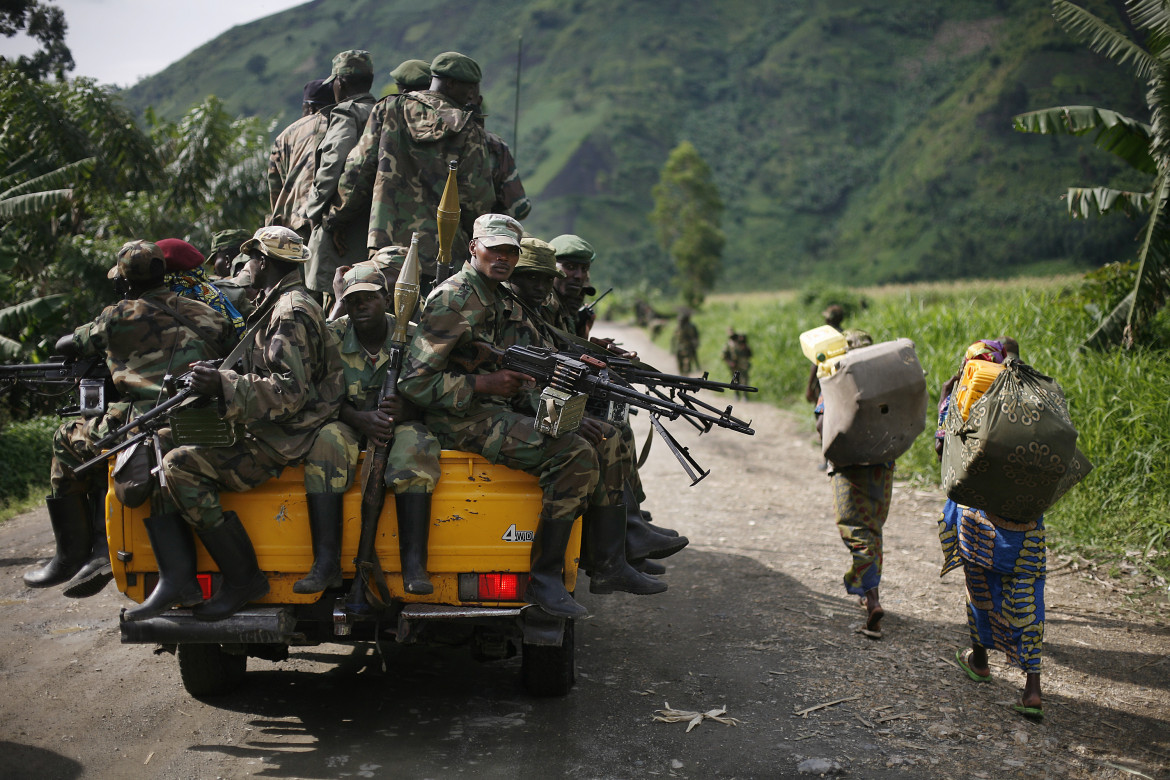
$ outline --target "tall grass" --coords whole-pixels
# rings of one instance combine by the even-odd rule
[[[1094,472],[1050,510],[1046,518],[1053,543],[1113,554],[1129,549],[1151,549],[1160,555],[1159,569],[1170,571],[1170,356],[1164,351],[1146,350],[1080,353],[1077,346],[1092,325],[1077,295],[1078,282],[1066,279],[920,286],[864,291],[866,307],[847,320],[844,326],[865,329],[879,342],[904,336],[913,339],[931,391],[927,430],[898,462],[901,477],[938,484],[939,472],[933,449],[934,412],[941,384],[957,370],[962,352],[975,339],[1011,335],[1020,342],[1022,359],[1062,384],[1079,434],[1078,445],[1094,464]],[[703,336],[699,359],[715,378],[729,376],[718,357],[729,326],[749,334],[754,355],[751,379],[763,400],[809,413],[809,435],[813,435],[811,408],[802,398],[810,364],[799,351],[799,333],[822,324],[824,294],[809,302],[756,295],[714,299],[694,318]]]

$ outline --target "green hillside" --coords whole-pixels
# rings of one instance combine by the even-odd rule
[[[862,283],[1008,275],[1077,269],[1132,256],[1137,225],[1117,220],[1070,223],[1059,196],[1072,184],[1140,184],[1086,141],[1018,135],[1009,128],[1013,113],[1060,104],[1104,105],[1141,117],[1141,92],[1127,73],[1088,53],[1056,27],[1043,0],[957,0],[939,4],[912,0],[515,0],[318,0],[263,20],[235,28],[127,92],[132,106],[175,117],[211,93],[236,112],[280,117],[280,127],[297,117],[302,83],[328,74],[331,55],[345,48],[368,48],[382,77],[402,60],[458,49],[482,64],[490,127],[511,142],[517,36],[524,35],[518,163],[535,208],[526,226],[538,236],[574,231],[591,240],[604,258],[594,272],[601,285],[646,280],[658,288],[669,278],[669,265],[652,239],[646,218],[660,167],[676,143],[690,139],[712,167],[726,205],[723,289],[789,287],[820,279]],[[1088,3],[1108,19],[1109,4]]]

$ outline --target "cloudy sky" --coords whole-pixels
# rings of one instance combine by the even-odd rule
[[[77,66],[71,75],[93,77],[101,83],[129,86],[143,77],[156,73],[209,40],[234,26],[267,16],[287,8],[302,4],[306,0],[51,0],[52,4],[64,9],[68,29],[66,39]],[[36,47],[34,42],[22,36],[11,39],[0,37],[0,54],[15,55],[31,53]]]

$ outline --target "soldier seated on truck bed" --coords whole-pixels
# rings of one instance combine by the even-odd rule
[[[105,471],[98,468],[79,478],[71,470],[99,454],[93,444],[158,402],[164,376],[174,369],[182,370],[192,361],[221,357],[229,351],[235,339],[229,320],[206,305],[180,296],[165,287],[165,261],[162,249],[147,241],[131,241],[122,246],[109,276],[121,288],[126,298],[102,311],[97,318],[58,340],[57,348],[64,354],[80,356],[104,354],[121,401],[109,404],[103,415],[76,418],[61,426],[54,437],[50,495],[46,502],[57,545],[55,556],[43,567],[24,573],[25,585],[40,588],[68,582],[66,596],[81,597],[96,595],[112,578],[104,518]],[[162,513],[161,496],[156,489],[152,507]]]
[[[444,447],[480,453],[488,460],[536,475],[543,492],[543,506],[532,546],[530,579],[523,598],[555,616],[574,619],[588,613],[563,587],[563,561],[575,518],[585,510],[584,544],[592,571],[590,592],[609,593],[616,590],[644,594],[663,592],[667,585],[630,567],[625,558],[625,514],[621,491],[628,474],[625,446],[616,430],[606,423],[585,419],[579,433],[554,438],[538,432],[533,415],[515,411],[512,400],[530,388],[533,378],[518,372],[480,364],[466,371],[459,366],[461,358],[473,359],[474,342],[486,342],[502,348],[516,342],[518,328],[529,327],[518,304],[499,285],[509,278],[518,261],[523,228],[516,220],[501,214],[483,214],[476,219],[469,247],[471,258],[458,273],[438,286],[428,299],[404,366],[400,392],[425,409],[427,426]]]
[[[353,483],[359,454],[367,441],[391,441],[384,478],[386,487],[394,493],[404,589],[409,594],[429,594],[434,591],[426,570],[431,498],[440,474],[440,445],[422,422],[418,408],[395,393],[376,405],[388,368],[396,316],[388,312],[384,273],[373,260],[355,264],[343,277],[339,298],[347,313],[328,325],[339,342],[345,387],[339,419],[323,426],[305,460],[305,482],[315,562],[308,576],[294,584],[295,593],[315,593],[341,585],[340,546],[343,495]]]
[[[279,475],[285,466],[297,463],[307,454],[321,426],[336,418],[343,391],[341,364],[336,342],[329,333],[320,307],[303,285],[302,266],[308,255],[300,236],[286,227],[263,227],[240,248],[248,256],[255,288],[261,290],[242,343],[241,370],[197,364],[193,368],[192,388],[199,394],[218,400],[225,421],[243,424],[246,434],[229,447],[178,447],[163,458],[168,489],[181,514],[158,518],[147,527],[160,569],[160,583],[144,604],[126,614],[127,620],[153,616],[189,599],[198,591],[193,544],[183,521],[192,526],[222,573],[222,584],[210,600],[194,607],[193,615],[200,620],[222,620],[268,592],[269,586],[246,531],[236,513],[223,510],[219,497],[220,490],[246,491]]]

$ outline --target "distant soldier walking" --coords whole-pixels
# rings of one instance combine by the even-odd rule
[[[691,311],[685,307],[679,312],[676,328],[672,338],[672,349],[677,359],[679,374],[689,374],[693,370],[701,368],[697,355],[700,338],[697,328],[691,320]]]
[[[722,352],[721,358],[734,378],[738,374],[737,382],[744,385],[750,385],[749,377],[751,365],[752,351],[748,343],[747,334],[737,333],[733,328],[729,328],[729,335]],[[747,393],[736,390],[735,395],[736,399],[742,398],[747,401]]]

